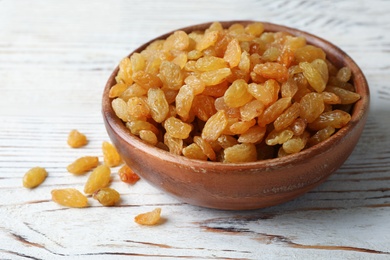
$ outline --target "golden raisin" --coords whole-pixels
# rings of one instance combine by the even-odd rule
[[[114,167],[119,165],[122,163],[122,159],[120,155],[114,145],[106,141],[105,140],[102,144],[102,148],[104,160],[104,163],[109,167]]]
[[[291,105],[291,99],[290,97],[286,97],[280,99],[270,106],[265,110],[261,117],[259,117],[259,124],[260,126],[264,126],[276,120],[283,112],[286,109]]]
[[[308,141],[308,145],[311,146],[315,145],[329,138],[336,130],[334,127],[328,126],[316,132]]]
[[[165,96],[164,91],[158,88],[152,88],[148,90],[147,97],[147,102],[149,106],[150,109],[150,113],[152,117],[156,122],[160,123],[165,120],[168,114],[169,110],[169,105]]]
[[[202,131],[202,138],[207,141],[215,141],[220,135],[227,125],[228,121],[225,113],[222,109],[209,118],[209,119],[206,123]]]
[[[139,137],[146,142],[152,145],[156,145],[158,143],[158,139],[156,135],[153,131],[149,130],[140,130],[139,133]]]
[[[300,103],[300,117],[304,119],[309,123],[313,122],[324,110],[324,103],[322,97],[322,95],[318,93],[312,92],[313,93],[309,93],[302,97],[299,103]]]
[[[213,115],[217,112],[216,111],[214,104],[215,101],[213,97],[204,95],[199,95],[194,97],[192,108],[193,113],[201,120],[205,122]]]
[[[207,160],[208,156],[204,154],[202,150],[196,143],[193,143],[183,148],[182,152],[185,157],[192,159],[203,160]]]
[[[273,145],[282,144],[290,139],[294,136],[294,132],[291,130],[287,128],[288,129],[283,129],[278,131],[276,130],[271,131],[266,138],[265,142],[266,142],[267,145]]]
[[[77,130],[73,130],[69,133],[68,137],[67,142],[70,147],[74,148],[78,148],[84,146],[88,143],[88,141],[85,135],[81,133]]]
[[[257,64],[253,69],[254,72],[263,77],[269,79],[274,79],[280,82],[283,82],[287,80],[289,75],[288,76],[288,71],[286,67],[283,65],[276,62],[267,62],[263,64]]]
[[[138,120],[134,120],[136,121],[133,121],[126,123],[126,127],[130,130],[131,133],[135,135],[139,135],[142,130],[147,130],[151,131],[155,134],[157,135],[159,132],[159,130],[152,124],[146,121]]]
[[[70,188],[66,188],[64,189],[55,189],[51,191],[52,199],[55,202],[63,206],[75,208],[81,208],[88,207],[88,200],[86,196],[76,189]]]
[[[213,161],[216,159],[216,155],[211,145],[206,141],[202,138],[198,136],[195,136],[193,139],[196,144],[200,147],[202,151],[209,159]]]
[[[176,97],[176,111],[179,116],[183,118],[183,120],[187,120],[189,118],[190,112],[192,105],[193,100],[195,95],[194,96],[194,91],[192,87],[187,85],[183,85],[185,86],[181,87]]]
[[[171,153],[179,155],[182,153],[183,145],[183,139],[173,137],[167,133],[165,133],[164,138],[164,143],[168,148]]]
[[[188,138],[189,135],[192,129],[191,125],[186,123],[185,123],[179,119],[174,117],[169,117],[164,123],[164,127],[169,135],[175,138],[184,139]]]
[[[146,98],[136,97],[131,97],[127,102],[128,109],[127,110],[128,114],[131,116],[132,120],[136,120],[140,119],[141,120],[146,118],[149,117],[150,111],[149,107],[145,99]]]
[[[254,126],[253,126],[243,133],[241,134],[237,140],[238,142],[243,143],[252,143],[256,144],[262,141],[264,136],[266,132],[266,127],[261,127],[256,125]]]
[[[47,172],[45,168],[39,167],[34,167],[32,168],[26,172],[23,178],[23,186],[27,188],[34,188],[38,186],[45,180],[47,176]]]
[[[248,85],[244,80],[240,79],[234,81],[231,85],[226,91],[224,95],[224,100],[226,104],[230,107],[239,107],[244,105],[250,101],[253,97],[252,96],[248,91],[247,89]]]
[[[340,69],[337,73],[337,79],[341,81],[342,82],[348,82],[350,79],[352,74],[351,69],[347,67],[342,67],[344,68],[340,68]]]
[[[159,76],[164,86],[170,89],[178,90],[182,85],[184,78],[183,80],[183,75],[182,75],[180,66],[172,62],[166,61],[164,61],[161,63]]]
[[[319,93],[320,93],[325,89],[326,85],[326,81],[323,77],[320,71],[316,68],[311,63],[305,62],[301,62],[300,64],[299,62],[299,67],[303,70],[303,74],[311,86],[312,87]]]
[[[123,83],[118,83],[113,86],[112,87],[109,92],[109,97],[111,98],[115,98],[121,95],[127,90],[128,86],[127,84]]]
[[[253,162],[257,160],[257,153],[255,145],[251,143],[243,143],[241,144],[237,144],[227,148],[224,151],[224,162],[233,163]]]
[[[318,118],[311,123],[308,124],[309,128],[315,130],[320,130],[329,126],[335,128],[340,128],[346,125],[351,119],[351,115],[348,113],[344,111],[336,109],[337,110],[334,110],[322,113]]]
[[[155,225],[159,223],[161,216],[161,208],[155,208],[153,211],[140,214],[135,217],[135,222],[141,225]]]
[[[140,71],[134,72],[133,76],[132,76],[135,83],[147,90],[150,88],[154,88],[161,87],[163,83],[162,82],[159,77],[151,73],[145,72],[147,71]]]
[[[93,198],[97,200],[104,206],[114,206],[120,199],[120,195],[115,189],[109,188],[102,188],[93,193]]]
[[[296,102],[296,103],[293,104],[288,108],[280,115],[276,118],[273,124],[276,131],[281,130],[289,126],[299,117],[300,113],[300,104]]]
[[[297,49],[295,52],[295,59],[297,63],[304,62],[311,62],[316,59],[322,59],[324,60],[326,55],[324,51],[320,48],[316,47],[312,45],[307,45]]]
[[[119,169],[118,174],[121,180],[122,181],[126,183],[133,184],[140,180],[140,177],[135,173],[134,172],[130,167],[125,164]]]
[[[94,156],[84,156],[77,159],[72,163],[67,166],[68,173],[69,172],[78,175],[83,174],[98,166],[99,162],[99,161],[98,157]]]
[[[205,85],[203,81],[201,81],[198,77],[194,75],[189,75],[191,76],[186,77],[184,81],[186,85],[190,86],[192,88],[193,94],[193,95],[197,95],[202,93],[205,89]]]
[[[209,86],[216,85],[222,82],[229,76],[232,74],[230,68],[222,68],[220,69],[203,72],[204,73],[200,74],[200,79],[204,82],[206,86]]]
[[[285,142],[284,142],[282,146],[284,151],[289,154],[297,153],[303,149],[305,147],[309,137],[309,133],[308,132],[304,132],[302,135],[298,136],[294,136],[290,139]]]
[[[239,43],[237,39],[232,39],[227,46],[223,59],[227,62],[228,62],[230,67],[232,68],[238,66],[241,56],[241,48]]]
[[[230,156],[237,156],[237,150],[254,146],[257,153],[248,153],[257,160],[267,159],[298,152],[313,143],[330,137],[334,132],[322,129],[336,129],[348,123],[351,115],[343,111],[351,111],[351,107],[360,97],[352,83],[352,72],[348,67],[338,68],[326,59],[326,54],[321,48],[308,44],[304,37],[292,35],[286,32],[264,32],[264,24],[256,22],[245,25],[236,22],[228,28],[223,28],[221,23],[215,21],[206,30],[192,32],[176,31],[164,39],[154,41],[139,53],[135,53],[121,61],[116,79],[117,83],[111,89],[109,96],[113,98],[112,107],[117,115],[131,132],[145,142],[175,154],[197,159],[225,162],[234,161]]]
[[[240,107],[239,112],[240,110],[240,115],[241,119],[245,121],[249,121],[261,115],[263,112],[265,108],[264,104],[260,101],[256,99],[257,100],[253,100]]]
[[[87,181],[85,184],[84,189],[84,193],[87,194],[91,194],[98,190],[98,189],[107,187],[110,182],[111,176],[111,171],[109,167],[105,165],[100,165],[92,171],[92,172],[89,176]]]
[[[190,43],[189,42],[189,38],[186,32],[182,31],[176,31],[166,39],[163,46],[164,49],[167,50],[175,49],[180,50],[186,50],[188,47]]]
[[[352,91],[347,90],[339,87],[328,87],[327,90],[337,95],[340,99],[340,104],[352,104],[359,100],[360,99],[360,95],[359,94]]]
[[[220,69],[225,68],[227,68],[227,62],[223,59],[218,57],[210,56],[206,56],[198,59],[195,64],[196,69],[200,71],[208,71]]]

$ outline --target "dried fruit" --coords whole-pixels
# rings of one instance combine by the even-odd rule
[[[195,136],[193,139],[195,144],[197,144],[205,155],[211,160],[213,161],[216,160],[216,155],[214,151],[212,146],[206,141],[202,138],[198,136]]]
[[[360,99],[360,95],[359,94],[339,87],[327,87],[326,90],[335,94],[340,98],[340,104],[352,104],[359,100]]]
[[[212,56],[206,56],[198,59],[195,64],[196,69],[200,71],[208,71],[220,69],[229,67],[227,66],[227,61],[221,58]]]
[[[231,70],[228,68],[223,68],[221,69],[213,70],[204,72],[201,74],[200,75],[200,79],[204,82],[206,86],[209,86],[216,85],[222,82],[229,76],[232,74]]]
[[[189,40],[189,38],[186,32],[182,31],[176,31],[165,40],[167,41],[164,41],[163,48],[166,50],[176,49],[177,50],[186,50],[188,47],[190,43]]]
[[[155,208],[153,211],[140,214],[135,217],[135,222],[141,225],[155,225],[159,223],[161,216],[161,208]]]
[[[146,121],[139,120],[136,120],[126,123],[126,127],[130,130],[131,133],[135,135],[139,135],[142,130],[147,130],[151,131],[155,134],[157,135],[159,132],[159,130],[152,124]]]
[[[126,101],[120,98],[115,98],[112,102],[111,104],[113,109],[115,113],[122,121],[126,122],[130,121],[130,116],[128,113],[128,107]]]
[[[145,98],[137,97],[132,97],[128,99],[127,104],[128,109],[127,110],[128,113],[133,120],[143,120],[150,116],[150,110]]]
[[[228,62],[230,67],[232,68],[238,66],[241,56],[241,48],[238,40],[236,39],[232,39],[227,46],[223,59],[227,62]]]
[[[139,133],[139,137],[146,142],[152,145],[156,145],[158,143],[158,139],[156,135],[153,131],[149,130],[140,130]]]
[[[259,117],[259,121],[258,122],[260,126],[264,126],[274,121],[282,114],[284,110],[288,108],[291,104],[291,99],[290,97],[286,97],[280,99],[270,106],[265,110],[261,117]]]
[[[163,83],[160,79],[160,78],[153,74],[145,71],[140,71],[134,72],[132,77],[135,83],[137,84],[146,90],[153,88],[161,87]]]
[[[320,48],[316,47],[312,45],[307,45],[297,49],[295,52],[295,59],[297,63],[306,62],[311,62],[315,60],[316,59],[321,59],[325,60],[326,55],[324,51]]]
[[[305,148],[329,137],[339,128],[348,123],[351,116],[347,113],[355,102],[361,98],[353,85],[353,73],[348,67],[338,68],[326,58],[326,53],[321,48],[308,44],[304,37],[292,35],[286,32],[265,32],[263,24],[256,22],[247,24],[235,23],[228,28],[223,28],[221,23],[215,21],[206,30],[192,32],[176,31],[166,38],[154,41],[139,53],[135,53],[121,61],[115,84],[109,93],[114,111],[133,135],[150,144],[175,154],[195,159],[226,162],[267,159],[298,152]],[[237,155],[241,148],[248,153]]]
[[[340,128],[346,125],[351,119],[351,115],[348,113],[344,111],[336,109],[337,110],[334,110],[322,113],[318,118],[311,123],[308,124],[308,127],[313,130],[320,130],[329,126],[335,128]]]
[[[68,172],[78,175],[83,174],[89,171],[98,166],[99,162],[99,161],[98,157],[94,156],[84,156],[77,159],[72,163],[67,166],[67,168]]]
[[[129,166],[125,164],[119,169],[118,174],[121,180],[122,181],[129,184],[135,184],[138,180],[139,182],[140,178]]]
[[[114,206],[120,199],[120,195],[115,189],[109,188],[102,188],[93,193],[93,198],[97,200],[104,206]]]
[[[283,65],[279,63],[275,62],[267,62],[263,64],[257,64],[253,69],[254,72],[263,77],[267,79],[274,79],[280,82],[283,82],[287,80],[289,75],[288,76],[288,71],[286,67]]]
[[[288,108],[280,115],[276,118],[274,122],[273,122],[275,130],[281,130],[288,127],[289,126],[299,117],[300,113],[300,107],[301,109],[300,103],[296,103],[298,102],[294,103]]]
[[[168,114],[169,110],[169,105],[166,98],[164,93],[162,89],[156,88],[152,88],[148,90],[147,97],[147,102],[149,106],[150,110],[150,113],[152,117],[156,122],[160,123],[165,120]]]
[[[68,137],[67,142],[70,147],[74,148],[78,148],[84,146],[88,143],[88,141],[85,135],[81,133],[77,130],[73,130],[69,133]]]
[[[89,176],[87,181],[85,184],[84,189],[84,193],[87,194],[91,194],[98,190],[99,189],[107,187],[110,182],[111,176],[111,171],[109,167],[105,165],[100,165],[92,171],[92,172]]]
[[[265,107],[263,103],[260,101],[256,99],[257,100],[253,100],[240,107],[240,115],[241,119],[245,121],[249,121],[259,116],[263,113]]]
[[[207,155],[204,154],[202,150],[196,143],[193,143],[183,148],[182,152],[185,157],[192,159],[203,160],[207,160]]]
[[[231,163],[235,163],[252,162],[257,160],[257,154],[256,147],[254,144],[248,143],[243,143],[241,144],[237,144],[227,148],[224,151],[224,162]]]
[[[193,95],[197,95],[202,93],[205,89],[205,85],[203,81],[201,81],[198,77],[194,75],[191,75],[184,79],[185,84],[192,88],[193,94]]]
[[[206,123],[203,129],[202,134],[202,138],[207,141],[215,141],[220,135],[227,125],[228,121],[225,113],[222,109],[209,118],[209,119]]]
[[[46,178],[48,174],[47,173],[46,169],[41,167],[34,167],[32,168],[26,172],[23,178],[23,186],[27,188],[34,188],[40,185]]]
[[[351,69],[347,67],[342,67],[344,68],[340,68],[340,69],[337,73],[337,79],[341,81],[342,82],[348,82],[350,79],[352,74]]]
[[[318,93],[312,92],[313,93],[309,93],[302,97],[299,103],[300,105],[300,117],[306,120],[306,122],[310,123],[314,121],[324,110],[324,103],[322,97],[322,95]]]
[[[172,62],[166,61],[164,61],[161,63],[159,76],[164,86],[170,89],[177,90],[181,87],[184,79],[181,70],[180,66]]]
[[[230,107],[239,107],[244,105],[249,102],[253,98],[251,94],[249,93],[247,89],[248,85],[244,80],[240,79],[234,81],[226,91],[224,95],[224,100],[226,104]]]
[[[174,138],[184,139],[188,138],[192,128],[190,124],[185,123],[179,119],[174,117],[169,117],[164,123],[164,127],[169,135],[173,137]]]
[[[240,135],[237,141],[240,143],[253,143],[255,144],[261,142],[266,132],[266,128],[265,127],[257,126],[255,125]]]
[[[105,140],[102,144],[102,150],[105,164],[110,167],[114,167],[119,165],[122,163],[122,159],[120,155],[114,145],[106,141]]]
[[[187,85],[183,85],[185,86],[181,87],[176,97],[176,111],[179,116],[183,118],[184,121],[188,119],[189,117],[192,104],[194,97],[194,91],[192,87]]]
[[[316,132],[308,141],[308,145],[311,146],[315,145],[329,138],[336,130],[334,127],[328,126]]]
[[[55,189],[51,191],[52,199],[55,202],[63,206],[75,208],[81,208],[88,207],[88,200],[86,196],[76,189],[72,188],[66,188],[64,189]]]
[[[266,138],[265,143],[266,141],[266,144],[271,146],[279,144],[282,144],[290,139],[294,136],[294,132],[291,130],[287,128],[288,129],[278,130],[280,131],[275,130],[271,131]]]
[[[196,116],[201,120],[205,122],[213,115],[216,113],[216,109],[214,105],[215,100],[213,97],[204,95],[199,95],[194,98],[192,106],[192,110],[195,115]]]
[[[274,102],[274,91],[269,88],[266,88],[264,84],[263,84],[252,83],[248,84],[248,92],[254,97],[258,100],[265,106],[267,106]]]
[[[173,137],[167,133],[165,133],[164,138],[164,143],[168,148],[171,153],[179,155],[182,153],[183,145],[183,139]]]
[[[303,74],[313,89],[314,89],[319,93],[320,93],[325,89],[327,81],[325,80],[322,72],[312,64],[308,62],[301,62],[300,64],[299,62],[299,67],[303,70]]]
[[[303,134],[298,136],[294,136],[288,140],[284,142],[282,146],[284,151],[289,154],[297,153],[304,149],[308,140],[310,134],[308,132],[304,132]]]

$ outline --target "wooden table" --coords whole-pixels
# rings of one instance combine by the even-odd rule
[[[0,259],[103,259],[128,257],[218,259],[390,259],[390,46],[390,1],[283,1],[253,0],[231,1],[215,0],[185,1],[181,0],[151,1],[98,0],[92,1],[0,0]],[[184,204],[160,192],[142,180],[132,186],[121,182],[114,168],[112,186],[122,194],[122,200],[119,206],[107,208],[90,199],[90,207],[86,209],[65,208],[51,201],[50,191],[55,188],[73,187],[81,190],[88,176],[72,177],[66,170],[66,165],[81,155],[96,155],[102,158],[101,143],[108,139],[101,116],[101,98],[103,86],[119,60],[143,42],[176,28],[202,22],[229,19],[253,19],[283,24],[316,34],[340,46],[359,64],[365,73],[371,89],[371,109],[365,130],[356,149],[346,163],[325,183],[300,198],[282,205],[260,210],[239,212],[212,210]],[[31,190],[22,187],[22,175],[33,166],[41,166],[47,169],[49,176],[39,188]],[[160,206],[165,223],[152,227],[139,226],[134,221],[134,216]],[[90,141],[86,148],[72,149],[66,145],[67,135],[72,128],[85,132]]]

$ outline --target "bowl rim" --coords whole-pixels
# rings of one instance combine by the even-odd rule
[[[354,104],[351,113],[351,121],[326,140],[309,148],[307,148],[295,154],[288,155],[283,157],[242,163],[228,163],[190,159],[182,155],[176,155],[147,143],[143,141],[138,137],[130,133],[123,122],[116,115],[112,108],[111,103],[113,99],[108,97],[109,90],[115,83],[115,78],[119,70],[119,63],[110,76],[104,88],[102,100],[102,113],[105,120],[119,137],[134,147],[162,160],[174,163],[189,165],[196,168],[211,169],[218,167],[222,173],[226,170],[237,170],[258,168],[279,168],[307,160],[315,156],[319,156],[324,152],[337,145],[346,136],[350,133],[361,120],[365,120],[369,108],[370,98],[370,93],[368,83],[361,69],[352,58],[341,49],[332,43],[324,39],[310,33],[290,27],[273,23],[253,20],[234,20],[230,21],[219,21],[225,29],[235,23],[247,24],[255,22],[261,22],[264,26],[266,32],[271,32],[282,31],[290,33],[296,36],[301,36],[305,37],[308,44],[319,46],[324,50],[329,60],[338,67],[347,66],[352,70],[352,78],[357,93],[361,94],[361,99]],[[175,31],[182,30],[188,33],[192,31],[204,30],[214,22],[208,22],[179,28],[156,37],[141,45],[125,57],[130,57],[133,53],[138,52],[144,49],[153,41],[166,38]]]

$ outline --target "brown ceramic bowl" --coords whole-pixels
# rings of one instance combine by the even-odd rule
[[[115,83],[115,77],[118,71],[118,67],[114,70],[107,83],[104,90],[102,104],[102,110],[105,124],[108,134],[127,164],[145,180],[156,187],[184,202],[195,205],[217,209],[240,210],[263,208],[279,204],[293,199],[309,191],[324,181],[346,161],[357,143],[365,125],[369,104],[369,88],[363,73],[354,61],[340,49],[327,41],[308,33],[292,28],[264,22],[265,31],[285,31],[295,35],[300,35],[306,37],[308,43],[318,46],[325,50],[328,59],[338,67],[347,66],[352,69],[352,80],[361,98],[354,106],[352,112],[352,118],[349,124],[341,129],[326,141],[298,153],[281,158],[272,159],[248,163],[230,164],[225,164],[217,162],[208,162],[188,159],[183,156],[178,156],[152,146],[145,143],[130,133],[122,122],[115,114],[111,106],[111,100],[108,96],[109,90]],[[207,23],[179,29],[188,32],[196,30],[205,30],[211,23]],[[225,28],[236,22],[247,24],[254,21],[232,21],[221,23]],[[150,42],[138,47],[134,52],[141,52]],[[168,33],[155,39],[163,39],[172,33]]]

